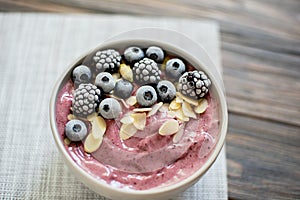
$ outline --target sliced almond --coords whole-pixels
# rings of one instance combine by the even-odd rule
[[[90,133],[86,138],[84,142],[84,149],[87,153],[91,153],[97,150],[100,146],[102,142],[103,138],[104,137],[100,137],[96,139],[94,138],[93,133]]]
[[[176,118],[182,121],[186,121],[184,122],[189,121],[189,117],[185,116],[182,110],[183,109],[179,109],[174,111]]]
[[[176,113],[173,111],[167,111],[167,116],[171,118],[175,118],[176,117]]]
[[[188,102],[184,101],[182,104],[182,110],[184,115],[188,117],[190,117],[196,119],[197,119],[197,117],[195,113],[194,112],[194,111]]]
[[[64,141],[65,144],[68,145],[72,142],[67,138],[65,138]]]
[[[162,135],[170,135],[174,134],[179,130],[179,126],[178,121],[174,119],[169,119],[171,120],[168,120],[162,124],[162,125],[159,129],[159,134]]]
[[[137,128],[132,124],[122,124],[121,128],[120,129],[120,137],[122,140],[126,140],[133,136],[137,131]]]
[[[137,102],[136,96],[130,96],[126,101],[127,104],[131,106],[135,105]]]
[[[151,116],[157,113],[157,112],[161,107],[163,104],[163,102],[160,102],[155,104],[151,107],[152,109],[147,115],[147,117]]]
[[[73,115],[73,114],[69,114],[67,117],[68,120],[72,120],[77,118]]]
[[[123,64],[121,64],[120,67],[119,71],[122,77],[123,78],[131,82],[133,82],[133,74],[132,70],[129,65]]]
[[[86,117],[89,122],[90,120],[90,122],[94,120],[95,120],[95,118],[99,115],[96,113],[94,113]]]
[[[194,111],[199,114],[204,113],[208,106],[208,101],[205,99],[203,99],[199,104],[199,105],[194,108]]]
[[[161,107],[162,108],[159,108],[160,113],[161,112],[165,112],[169,111],[169,104],[168,103],[164,103]]]
[[[183,103],[183,99],[177,96],[175,99],[175,102],[178,103]]]
[[[120,74],[119,73],[115,73],[113,74],[112,75],[112,76],[116,82],[119,78],[120,80]]]
[[[119,121],[123,124],[132,124],[134,122],[134,118],[129,115],[125,116]]]
[[[106,123],[104,119],[100,116],[95,117],[91,122],[92,126],[92,134],[95,139],[97,139],[101,137],[105,134],[106,128]]]
[[[198,101],[185,96],[179,92],[176,92],[176,95],[185,101],[195,106],[199,105],[198,104]]]
[[[144,130],[146,123],[146,113],[134,113],[130,115],[134,120],[133,125],[139,130]]]
[[[177,103],[175,99],[170,103],[169,108],[171,110],[176,110],[180,108],[181,108],[181,103]]]
[[[181,139],[183,135],[185,126],[185,124],[182,124],[179,126],[179,130],[177,132],[173,137],[173,141],[174,143],[178,143]]]
[[[132,110],[135,112],[148,112],[152,110],[152,108],[150,107],[148,108],[136,108]]]

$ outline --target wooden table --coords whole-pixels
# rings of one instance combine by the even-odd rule
[[[300,59],[300,2],[296,0],[230,0],[218,1],[190,0],[182,1],[178,0],[150,1],[142,0],[138,1],[130,0],[107,0],[100,3],[95,0],[86,1],[82,0],[29,0],[25,1],[19,0],[12,1],[0,0],[0,11],[56,12],[67,13],[101,13],[182,17],[196,19],[212,19],[218,21],[221,27],[222,60],[224,69],[224,79],[229,109],[229,127],[227,141],[227,154],[229,193],[229,199],[300,199]]]

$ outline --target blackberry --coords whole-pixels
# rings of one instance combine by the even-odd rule
[[[159,82],[160,80],[161,71],[160,70],[158,67],[157,63],[151,59],[147,58],[145,58],[135,63],[133,69],[133,77],[135,82],[142,85],[143,84],[155,84]]]
[[[177,86],[178,91],[182,93],[184,95],[193,99],[199,99],[205,96],[207,93],[211,84],[211,82],[210,80],[203,71],[198,71],[194,70],[194,71],[185,72],[180,78],[179,81],[178,88]]]
[[[76,116],[85,117],[95,112],[97,107],[100,102],[101,92],[96,86],[90,83],[86,84],[80,84],[78,88],[74,91],[74,98],[72,104],[73,114]]]
[[[121,57],[120,53],[117,51],[113,49],[106,49],[108,50],[97,51],[93,57],[92,58],[92,65],[95,66],[95,69],[97,73],[106,71],[107,72],[114,73],[118,71],[120,65]]]

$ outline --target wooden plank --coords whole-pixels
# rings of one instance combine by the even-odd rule
[[[299,199],[300,195],[300,172],[298,168],[300,164],[300,142],[299,127],[262,120],[261,119],[245,117],[240,115],[229,114],[229,128],[227,140],[227,156],[229,187],[229,196],[233,199],[279,199],[279,197],[286,199]]]

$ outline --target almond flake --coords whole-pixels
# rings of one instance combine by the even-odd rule
[[[134,113],[130,115],[134,120],[133,125],[139,130],[144,130],[144,129],[146,125],[146,113]]]
[[[112,76],[116,82],[119,78],[120,80],[120,74],[119,73],[115,73],[113,74],[112,75]]]
[[[137,102],[136,96],[130,96],[126,101],[127,104],[131,106],[135,105]]]
[[[185,128],[185,124],[182,124],[179,126],[179,130],[177,132],[173,137],[173,141],[174,143],[178,143],[181,139],[183,135],[185,129],[183,128]]]
[[[91,153],[97,150],[100,146],[102,142],[103,138],[104,137],[100,137],[96,139],[94,138],[93,133],[90,133],[86,138],[84,142],[84,148],[85,152],[90,153]]]
[[[194,111],[199,114],[204,113],[208,106],[208,101],[205,99],[203,99],[199,104],[199,105],[194,108]]]
[[[183,99],[178,96],[175,98],[175,102],[178,103],[183,103]]]
[[[189,121],[189,117],[185,116],[182,110],[183,109],[179,109],[174,111],[176,118],[182,121]]]
[[[190,104],[185,101],[184,101],[182,105],[182,110],[185,116],[190,117],[196,119],[197,119],[197,117],[195,113],[194,112],[194,111],[190,105]]]
[[[147,115],[147,117],[151,116],[157,113],[158,110],[162,107],[163,103],[164,102],[160,102],[155,104],[151,107],[152,109]]]
[[[126,80],[131,81],[129,82],[133,82],[133,74],[132,70],[129,65],[123,64],[121,64],[120,67],[119,71],[123,79],[124,78]]]
[[[72,120],[77,118],[73,115],[73,114],[69,114],[67,117],[68,120]]]
[[[180,108],[181,107],[181,103],[177,103],[175,99],[170,103],[169,108],[171,110],[176,110]]]
[[[64,141],[65,144],[68,145],[72,142],[67,138],[65,138]]]
[[[175,118],[176,117],[176,113],[173,111],[167,111],[167,116],[171,118]]]
[[[97,139],[101,137],[105,134],[106,128],[106,123],[104,119],[100,116],[98,116],[92,119],[94,120],[91,121],[92,127],[92,134],[95,139]]]
[[[120,129],[120,137],[122,140],[126,140],[133,136],[137,131],[137,128],[132,124],[122,124],[121,128]]]
[[[179,129],[179,125],[177,120],[171,119],[169,120],[168,120],[162,124],[162,125],[159,129],[159,134],[162,135],[171,135],[176,133]]]
[[[135,112],[147,112],[152,110],[152,108],[150,107],[148,108],[136,108],[132,110]]]
[[[176,95],[185,101],[195,106],[199,105],[198,104],[198,100],[195,100],[185,96],[179,92],[176,92]]]
[[[161,107],[162,108],[159,108],[160,113],[161,112],[165,112],[169,111],[169,104],[168,103],[164,103]]]
[[[121,123],[126,124],[132,124],[134,122],[134,118],[128,115],[124,117],[120,120]]]

